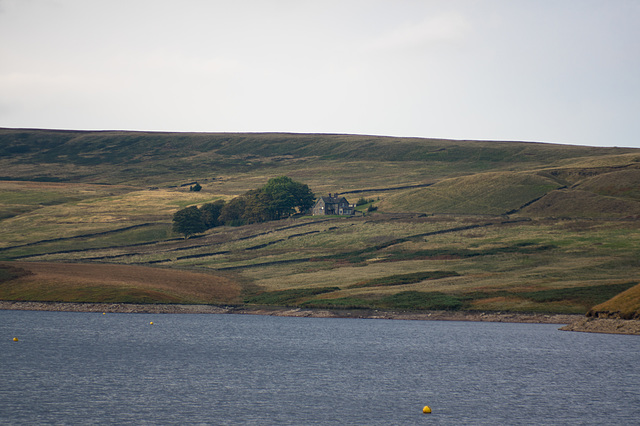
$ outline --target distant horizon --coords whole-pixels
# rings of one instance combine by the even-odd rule
[[[83,129],[61,128],[21,127],[14,127],[0,126],[1,129],[32,131],[49,131],[72,132],[115,132],[148,133],[172,133],[195,134],[268,134],[303,135],[336,135],[393,138],[422,139],[429,140],[441,140],[457,142],[485,142],[508,143],[520,143],[543,144],[583,147],[606,148],[640,149],[640,147],[634,146],[612,145],[585,145],[555,142],[527,140],[509,140],[487,139],[464,139],[441,137],[411,136],[405,136],[374,134],[360,133],[328,132],[304,132],[282,131],[187,131],[165,130],[142,130],[120,129]]]

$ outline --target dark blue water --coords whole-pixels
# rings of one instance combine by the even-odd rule
[[[557,325],[264,317],[247,315],[191,315],[107,314],[0,311],[0,424],[61,424],[386,425],[440,424],[453,425],[559,425],[602,424],[631,425],[640,423],[640,337],[560,332]],[[432,415],[421,414],[424,404],[432,407]]]

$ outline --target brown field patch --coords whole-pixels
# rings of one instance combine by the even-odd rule
[[[30,272],[30,274],[0,284],[0,299],[7,300],[61,301],[84,302],[107,302],[123,297],[130,302],[167,303],[227,303],[235,301],[239,298],[242,290],[239,283],[229,278],[211,274],[131,265],[16,262],[0,264],[0,267],[17,267]]]

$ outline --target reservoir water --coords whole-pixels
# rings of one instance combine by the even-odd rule
[[[0,311],[0,424],[110,424],[305,425],[640,425],[640,337],[635,336],[558,332],[558,325],[456,322],[291,318],[247,315],[118,314]],[[421,414],[424,405],[432,407],[432,414]]]

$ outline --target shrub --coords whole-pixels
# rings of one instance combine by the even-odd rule
[[[325,293],[327,293],[339,290],[339,287],[323,287],[321,288],[301,288],[267,292],[246,298],[245,303],[269,305],[282,305],[284,306],[294,304],[298,301],[303,298]]]
[[[426,310],[456,310],[461,308],[463,304],[461,300],[454,296],[439,292],[404,291],[384,298],[380,300],[381,307],[388,309]]]
[[[420,272],[405,274],[401,274],[367,280],[353,285],[350,287],[372,287],[393,286],[417,283],[426,280],[438,279],[447,277],[460,276],[456,271],[425,271],[424,272]]]

